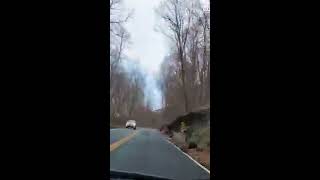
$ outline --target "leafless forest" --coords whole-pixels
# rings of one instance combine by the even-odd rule
[[[147,120],[151,123],[164,123],[181,114],[185,114],[200,106],[206,105],[210,103],[210,14],[198,0],[162,0],[160,4],[154,11],[159,19],[155,29],[159,32],[159,36],[165,36],[168,40],[168,49],[170,49],[170,54],[166,56],[161,65],[160,72],[157,78],[157,82],[162,92],[162,109],[156,112],[152,111],[150,104],[144,93],[145,82],[143,73],[133,63],[131,72],[126,71],[122,65],[126,58],[124,51],[126,48],[130,48],[130,33],[125,29],[124,24],[128,22],[134,14],[133,11],[122,11],[121,0],[110,0],[110,116],[111,122],[122,122],[122,119],[131,118],[139,118]]]

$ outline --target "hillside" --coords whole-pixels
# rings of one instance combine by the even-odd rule
[[[171,141],[184,151],[190,155],[199,162],[203,165],[210,169],[210,106],[202,106],[184,115],[179,116],[166,126],[162,126],[160,130],[164,133],[170,136]]]

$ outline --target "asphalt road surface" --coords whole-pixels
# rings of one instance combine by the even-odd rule
[[[150,129],[137,129],[137,131],[125,129],[112,129],[110,132],[110,140],[111,144],[117,143],[119,140],[129,136],[136,131],[135,135],[115,149],[110,152],[110,169],[115,170],[146,174],[159,176],[174,179],[188,180],[189,179],[210,179],[210,174],[205,170],[170,143],[166,139],[160,132]]]
[[[133,132],[131,129],[110,129],[110,144],[114,143],[115,142],[120,140],[121,139],[126,137]]]

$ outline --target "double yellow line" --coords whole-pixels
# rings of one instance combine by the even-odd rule
[[[123,144],[127,142],[136,135],[139,131],[136,131],[130,134],[130,135],[123,138],[118,141],[113,143],[113,144],[110,145],[110,152],[114,150]]]

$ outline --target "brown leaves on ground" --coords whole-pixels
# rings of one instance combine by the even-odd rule
[[[188,148],[188,144],[186,143],[181,142],[181,138],[179,133],[174,133],[174,135],[172,139],[169,139],[169,140],[181,149],[181,150],[189,155],[195,160],[205,167],[210,170],[210,148],[204,148],[206,149],[200,148],[194,148],[190,149]]]
[[[202,150],[200,151],[196,149],[188,149],[187,152],[191,157],[202,165],[206,167],[206,168],[210,170],[210,150]]]

